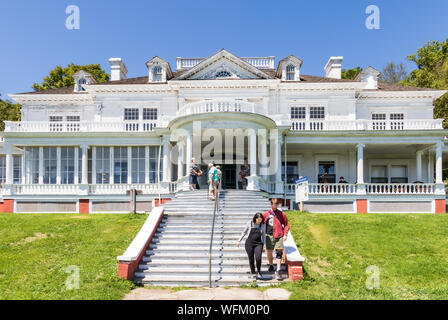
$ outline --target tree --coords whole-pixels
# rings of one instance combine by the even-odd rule
[[[362,68],[360,67],[355,67],[357,68],[347,69],[342,69],[341,78],[344,79],[351,80],[355,79],[358,74],[362,71]]]
[[[90,73],[96,81],[100,83],[109,81],[109,75],[103,70],[99,64],[79,65],[72,64],[73,63],[64,68],[59,66],[50,71],[49,75],[44,78],[41,84],[35,83],[31,87],[36,91],[47,90],[51,89],[56,88],[68,87],[74,85],[74,80],[71,75],[80,70],[83,70]]]
[[[398,64],[400,65],[390,62],[383,68],[383,71],[380,76],[380,81],[385,82],[391,84],[396,84],[406,79],[407,75],[406,67],[405,67],[403,63]]]
[[[0,99],[0,131],[4,131],[4,121],[20,121],[21,117],[21,105],[19,104],[15,104],[9,101],[5,101]]]
[[[427,42],[422,48],[417,49],[417,54],[413,54],[407,57],[408,60],[416,63],[417,69],[412,71],[401,84],[406,85],[445,90],[448,89],[448,37],[444,42],[434,41]],[[434,115],[435,117],[444,119],[444,128],[448,128],[448,93],[435,101],[434,106]]]

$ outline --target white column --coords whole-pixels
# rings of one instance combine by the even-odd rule
[[[79,184],[79,178],[78,180],[79,172],[79,149],[78,147],[74,147],[74,185]]]
[[[149,164],[149,146],[146,146],[145,149],[145,184],[149,184],[150,183],[149,174],[150,167]]]
[[[190,173],[191,164],[191,160],[193,152],[192,136],[193,135],[189,132],[187,136],[186,143],[186,175],[189,175]]]
[[[363,152],[365,145],[363,144],[358,144],[357,147],[357,183],[360,184],[364,184],[364,152]]]
[[[432,158],[432,154],[431,151],[428,151],[427,158],[427,178],[428,176],[427,182],[430,183],[434,183],[433,166]]]
[[[442,148],[443,144],[442,142],[438,142],[436,146],[436,182],[437,184],[441,184],[443,183],[442,168]]]
[[[12,151],[13,147],[12,145],[8,143],[9,144],[5,144],[4,147],[6,155],[6,172],[5,183],[6,185],[10,185],[13,184],[13,158]]]
[[[179,140],[177,143],[178,149],[178,180],[183,177],[183,154],[184,144],[183,140]]]
[[[86,185],[88,184],[88,147],[86,144],[82,144],[84,145],[81,145],[82,159],[82,175],[81,184]]]
[[[114,147],[110,147],[109,153],[110,155],[110,184],[114,184]]]
[[[248,158],[250,166],[250,176],[257,176],[257,138],[255,130],[254,130],[249,133],[249,156]]]
[[[43,147],[39,147],[39,184],[43,184],[44,167],[43,158]]]
[[[97,175],[96,162],[96,153],[97,149],[94,145],[94,147],[92,147],[92,184],[97,184],[97,178],[96,180]],[[102,183],[102,182],[103,181],[99,182]]]
[[[171,181],[171,169],[170,152],[169,147],[170,143],[169,139],[169,135],[164,135],[163,138],[163,182],[167,182]]]
[[[277,141],[276,142],[276,152],[275,156],[276,162],[275,162],[277,167],[276,174],[276,182],[280,182],[282,179],[282,170],[281,151],[282,138],[279,134]]]
[[[128,161],[127,167],[128,171],[128,176],[127,181],[128,179],[127,183],[130,184],[132,183],[132,147],[128,147],[127,149]]]
[[[57,148],[57,175],[56,184],[61,184],[61,148],[59,145]]]
[[[417,151],[416,154],[416,161],[417,177],[417,181],[419,181],[423,182],[422,175],[422,151]]]
[[[266,136],[260,136],[259,142],[260,150],[260,176],[265,179],[267,179],[267,141]]]

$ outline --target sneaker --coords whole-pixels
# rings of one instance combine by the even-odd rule
[[[273,265],[269,265],[268,272],[273,272],[274,270],[274,266]]]
[[[263,277],[260,271],[257,273],[257,275],[258,279],[262,280],[263,278]]]
[[[254,281],[258,280],[257,279],[257,274],[253,273],[255,274],[251,274],[253,275],[251,276]]]
[[[277,280],[281,280],[283,278],[280,276],[280,272],[278,271],[276,271],[275,274]]]

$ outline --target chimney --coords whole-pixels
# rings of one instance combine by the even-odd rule
[[[326,75],[327,78],[340,79],[341,79],[342,64],[343,58],[342,56],[333,56],[331,57],[330,57],[325,67],[324,68]]]
[[[111,67],[111,75],[110,79],[111,81],[115,81],[122,80],[127,78],[126,76],[128,71],[124,63],[121,58],[110,58],[109,60]]]

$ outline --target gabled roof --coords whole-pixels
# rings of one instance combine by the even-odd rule
[[[299,68],[301,68],[303,61],[292,54],[279,61],[278,66],[276,72],[276,76],[280,78],[281,78],[282,68],[283,64],[288,63],[293,63],[294,65],[298,65]]]
[[[181,74],[173,78],[173,80],[185,80],[190,78],[214,64],[223,59],[226,61],[231,63],[240,68],[241,68],[259,78],[264,79],[270,79],[274,78],[267,73],[253,66],[247,62],[224,49],[221,50],[209,57],[205,59],[190,69],[187,70]]]
[[[166,66],[167,74],[167,79],[171,78],[173,74],[173,73],[168,62],[161,58],[157,56],[155,56],[149,60],[145,63],[148,69],[149,67],[150,69],[151,65],[159,63],[159,64],[164,65]]]

